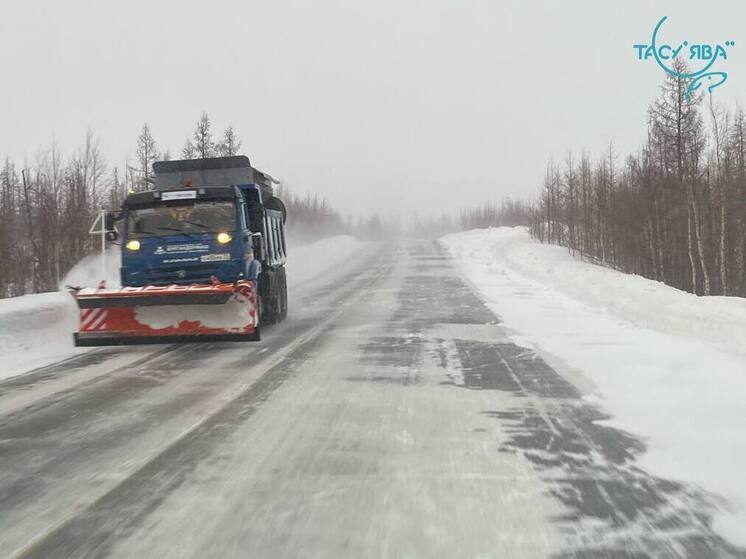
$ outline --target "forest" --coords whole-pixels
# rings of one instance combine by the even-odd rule
[[[541,193],[532,201],[506,198],[442,216],[410,216],[403,220],[390,216],[347,217],[318,195],[299,196],[281,184],[278,194],[285,202],[292,217],[288,226],[291,237],[313,239],[335,234],[353,234],[366,240],[405,234],[412,237],[436,237],[449,232],[483,227],[526,225],[539,241],[566,246],[579,257],[626,272],[638,274],[696,294],[746,296],[746,117],[742,108],[726,109],[703,92],[687,95],[688,80],[668,75],[647,111],[647,140],[637,153],[622,158],[611,145],[596,159],[587,152],[548,162]],[[7,157],[0,168],[0,298],[57,289],[66,272],[84,256],[96,250],[97,242],[88,230],[100,208],[118,208],[127,192],[149,188],[154,160],[172,158],[167,150],[160,151],[147,122],[135,142],[135,159],[123,168],[109,166],[103,157],[99,139],[89,130],[81,147],[65,157],[55,145],[39,151],[29,168],[21,169]],[[215,138],[208,114],[203,113],[178,156],[185,159],[239,154],[242,142],[231,125]]]
[[[560,161],[551,161],[547,166],[542,192],[533,209],[531,229],[534,236],[545,242],[564,245],[585,258],[701,295],[746,295],[746,118],[741,107],[730,110],[715,103],[710,92],[687,95],[688,79],[667,75],[658,96],[648,107],[647,140],[637,153],[629,155],[622,161],[612,145],[595,161],[587,152],[575,157],[570,153]],[[686,68],[677,60],[677,68],[684,74]]]

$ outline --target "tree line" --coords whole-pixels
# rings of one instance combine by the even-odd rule
[[[600,158],[594,160],[587,152],[575,157],[570,153],[561,161],[550,161],[547,167],[541,195],[532,213],[532,234],[542,241],[564,245],[586,257],[631,273],[635,273],[697,294],[746,296],[746,119],[743,108],[727,109],[714,103],[712,95],[701,92],[687,93],[689,79],[667,75],[658,95],[648,108],[647,140],[637,153],[627,156],[622,163],[612,144]],[[680,75],[687,72],[686,65],[678,59],[674,66]]]
[[[89,129],[82,145],[66,156],[54,145],[38,151],[33,163],[24,169],[7,156],[0,166],[0,298],[56,290],[67,272],[83,257],[97,250],[100,240],[88,232],[101,208],[116,209],[120,206],[128,192],[148,189],[152,178],[152,163],[157,160],[169,160],[171,156],[169,150],[160,150],[149,125],[145,122],[135,142],[135,159],[122,168],[108,165],[103,155],[100,140]],[[317,196],[297,197],[284,188],[279,196],[284,196],[291,216],[290,229],[307,229],[312,237],[322,236],[333,230],[350,226],[324,199]],[[201,158],[239,154],[242,143],[232,126],[228,126],[220,137],[214,138],[209,115],[203,113],[179,154],[183,158]]]
[[[641,148],[621,161],[612,144],[601,157],[568,154],[562,161],[549,161],[540,197],[533,203],[510,199],[462,210],[456,214],[431,217],[412,216],[404,223],[375,215],[354,219],[341,215],[325,199],[310,194],[300,198],[281,185],[278,193],[289,209],[289,230],[312,240],[330,234],[351,233],[371,240],[400,233],[430,237],[454,231],[493,226],[530,224],[531,233],[541,241],[564,245],[584,257],[632,273],[636,273],[697,294],[746,296],[746,117],[742,108],[727,110],[702,93],[687,94],[688,79],[669,75],[648,110],[647,139]],[[32,165],[23,170],[7,157],[0,167],[0,297],[54,290],[69,269],[98,245],[87,231],[100,207],[117,208],[128,192],[150,188],[153,161],[172,159],[169,150],[161,151],[147,122],[135,141],[135,160],[122,169],[106,165],[97,136],[89,130],[82,145],[65,157],[54,145],[38,153]],[[180,158],[196,158],[238,154],[242,143],[231,125],[216,139],[208,115],[204,112],[181,149]],[[686,74],[685,65],[676,60],[675,68]]]

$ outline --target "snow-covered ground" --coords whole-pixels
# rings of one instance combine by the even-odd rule
[[[89,256],[77,264],[60,283],[60,291],[0,300],[0,353],[2,360],[0,367],[0,379],[16,375],[53,362],[90,350],[89,348],[74,348],[72,344],[72,334],[78,327],[77,308],[71,296],[65,291],[64,286],[96,286],[103,277],[109,287],[118,285],[118,270],[120,263],[118,254],[114,248],[108,254],[103,268],[100,255]],[[291,292],[305,282],[312,281],[326,271],[333,270],[359,252],[363,243],[350,236],[336,236],[309,243],[290,247],[288,261],[288,281]]]
[[[59,291],[0,300],[0,353],[3,357],[0,366],[0,379],[86,351],[81,348],[74,348],[72,344],[72,332],[77,328],[75,303],[68,294]]]
[[[736,544],[746,545],[746,341],[746,300],[737,298],[699,297],[635,275],[629,275],[578,260],[561,247],[540,244],[531,239],[525,228],[502,228],[469,231],[442,238],[469,280],[513,334],[516,343],[536,349],[559,370],[587,379],[588,399],[597,402],[613,415],[613,424],[641,437],[649,447],[639,464],[653,474],[693,483],[728,500],[714,528]]]

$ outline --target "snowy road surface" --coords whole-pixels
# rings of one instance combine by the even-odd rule
[[[606,412],[581,398],[584,388],[557,373],[534,353],[509,341],[498,313],[489,310],[465,283],[445,249],[433,242],[372,246],[352,263],[294,289],[289,321],[265,331],[262,343],[103,348],[0,382],[0,557],[629,557],[746,557],[709,528],[716,499],[690,486],[649,475],[635,464],[645,446],[633,436],[597,422]]]

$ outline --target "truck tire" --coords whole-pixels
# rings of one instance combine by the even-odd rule
[[[285,320],[287,316],[288,306],[288,300],[287,285],[285,269],[283,268],[280,275],[280,287],[279,292],[280,304],[279,321]]]
[[[262,272],[260,278],[261,321],[265,324],[275,324],[281,320],[280,291],[280,279],[279,274],[275,274],[270,272]]]

